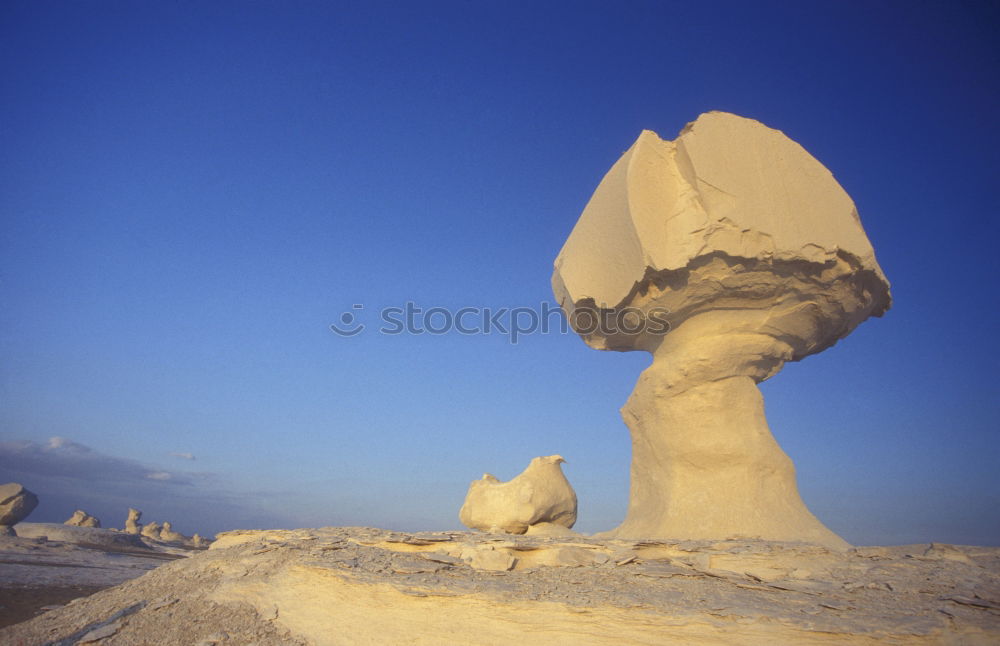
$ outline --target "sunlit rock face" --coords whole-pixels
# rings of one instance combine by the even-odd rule
[[[151,521],[141,527],[140,533],[142,536],[156,540],[159,540],[162,527],[157,521]]]
[[[192,539],[173,530],[171,522],[168,521],[163,523],[160,533],[159,540],[166,542],[177,542],[186,543]]]
[[[13,526],[28,516],[38,506],[38,498],[34,493],[24,488],[21,484],[12,482],[0,485],[0,536],[16,536]]]
[[[546,531],[551,531],[550,525],[572,528],[577,518],[577,498],[575,492],[560,468],[564,460],[560,455],[535,457],[523,472],[508,482],[502,482],[491,474],[484,474],[482,479],[471,482],[464,504],[460,511],[460,519],[467,527],[484,531],[520,534],[528,532],[531,527],[546,527]]]
[[[621,412],[633,438],[630,503],[626,521],[612,534],[630,537],[721,538],[741,536],[814,542],[837,548],[847,545],[807,511],[798,494],[793,465],[769,433],[758,383],[778,372],[784,363],[827,349],[870,316],[879,316],[891,306],[889,288],[851,199],[822,164],[781,132],[736,115],[712,111],[687,126],[673,142],[645,130],[602,180],[556,259],[552,282],[555,296],[586,343],[597,349],[650,351],[653,359]]]
[[[64,522],[65,525],[83,527],[101,528],[100,520],[96,517],[92,516],[85,511],[77,509],[71,517]]]
[[[142,530],[142,526],[139,522],[142,515],[142,511],[134,508],[129,508],[124,530],[128,534],[136,535],[140,534]]]

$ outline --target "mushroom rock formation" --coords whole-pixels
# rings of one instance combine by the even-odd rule
[[[549,523],[569,528],[575,523],[577,515],[577,496],[563,473],[560,465],[566,461],[560,456],[535,457],[523,472],[508,482],[502,482],[488,472],[480,479],[471,483],[464,503],[459,514],[461,522],[470,528],[484,531],[523,534],[534,524]]]
[[[152,521],[142,526],[141,535],[147,538],[158,540],[160,539],[161,527],[159,523],[155,521]]]
[[[38,505],[38,497],[18,483],[7,483],[0,486],[0,536],[16,536],[13,526],[28,516]]]
[[[142,525],[138,522],[141,518],[142,512],[139,510],[133,508],[129,508],[127,518],[125,524],[125,533],[136,535],[141,533]]]
[[[669,142],[646,130],[603,178],[555,261],[552,289],[574,328],[591,348],[650,351],[652,359],[622,410],[633,444],[629,509],[622,525],[608,534],[618,537],[714,539],[738,536],[817,543],[838,549],[848,545],[810,514],[798,494],[793,465],[769,432],[757,383],[776,374],[786,361],[795,361],[828,348],[870,316],[881,316],[891,305],[888,281],[879,267],[852,200],[823,165],[785,135],[758,122],[727,113],[713,112],[702,115]]]
[[[86,527],[100,528],[101,524],[99,519],[90,515],[86,512],[78,509],[74,513],[68,520],[64,521],[63,525]]]

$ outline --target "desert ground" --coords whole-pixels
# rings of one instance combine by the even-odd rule
[[[94,529],[70,538],[91,543],[45,539],[42,531],[60,526],[24,523],[32,537],[5,537],[2,546],[3,619],[8,625],[0,630],[0,643],[21,645],[48,644],[297,644],[575,644],[994,644],[1000,642],[1000,548],[932,544],[835,550],[813,545],[752,540],[689,541],[601,539],[568,533],[561,536],[504,535],[481,532],[398,533],[366,527],[226,532],[206,550],[184,550],[144,540],[144,547],[116,545],[122,534]]]
[[[135,578],[169,561],[183,558],[187,550],[107,530],[76,527],[45,523],[19,523],[18,528],[21,536],[0,538],[0,628],[29,619],[48,608],[58,607],[70,601]]]

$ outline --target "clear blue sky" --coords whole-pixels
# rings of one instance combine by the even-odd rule
[[[0,6],[0,478],[20,481],[43,497],[32,521],[62,521],[78,506],[119,527],[129,504],[188,533],[254,526],[374,525],[402,529],[453,529],[468,483],[486,471],[510,479],[534,456],[560,453],[579,496],[581,531],[609,529],[623,518],[628,492],[629,437],[618,414],[648,356],[589,350],[575,335],[532,335],[512,346],[503,335],[384,336],[370,329],[348,340],[328,330],[355,303],[370,324],[382,306],[534,306],[550,300],[551,263],[602,175],[645,127],[669,139],[704,110],[728,110],[785,131],[830,168],[853,198],[892,287],[895,307],[828,351],[790,366],[763,386],[773,432],[797,465],[803,498],[820,518],[850,541],[863,544],[932,541],[1000,545],[1000,362],[998,286],[998,21],[988,2],[399,2],[271,2],[73,3],[14,1]]]

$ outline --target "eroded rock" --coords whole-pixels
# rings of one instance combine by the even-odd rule
[[[813,542],[842,549],[848,545],[810,514],[798,494],[793,465],[769,433],[758,383],[778,372],[783,364],[825,350],[870,316],[879,316],[890,307],[889,288],[849,196],[822,164],[781,132],[736,115],[712,111],[687,126],[673,142],[645,130],[602,180],[556,259],[552,282],[554,294],[585,343],[597,349],[649,351],[653,356],[621,413],[633,436],[630,503],[625,521],[612,535],[623,537],[723,538],[738,536]]]
[[[560,455],[534,458],[524,472],[506,483],[487,473],[479,480],[471,483],[464,503],[459,514],[461,522],[470,528],[484,531],[523,534],[533,525],[544,523],[571,528],[576,521],[577,511],[577,501],[576,494],[563,473],[560,465],[565,461]]]
[[[129,508],[124,530],[126,533],[135,535],[140,534],[142,530],[142,525],[138,522],[141,519],[142,513],[139,509]]]
[[[101,528],[101,524],[99,519],[93,516],[89,515],[86,511],[77,509],[71,517],[64,522],[65,525],[83,527]]]
[[[160,541],[173,542],[179,542],[186,543],[190,541],[190,538],[172,529],[172,524],[168,521],[163,523],[159,536]]]
[[[24,519],[37,507],[38,499],[36,495],[22,486],[21,484],[12,482],[0,486],[0,535],[11,536],[17,535],[13,526]]]
[[[142,526],[141,535],[148,538],[156,540],[160,540],[161,527],[159,523],[155,521],[152,521]]]

